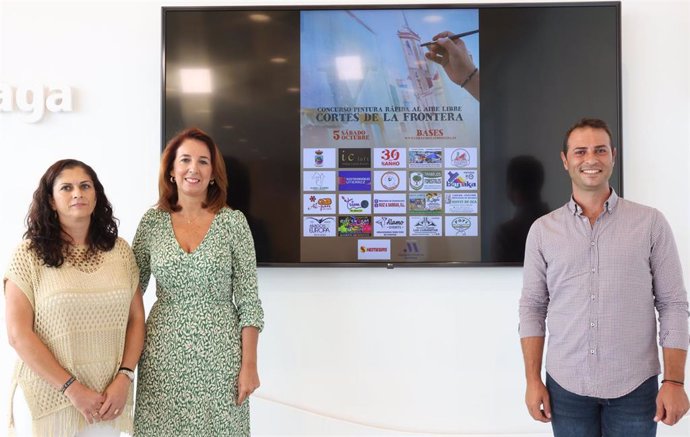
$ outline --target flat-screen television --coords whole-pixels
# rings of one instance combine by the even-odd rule
[[[254,237],[259,265],[519,265],[523,260],[525,239],[532,221],[567,202],[572,188],[559,156],[565,130],[583,116],[607,120],[621,160],[621,101],[620,2],[509,4],[234,7],[163,7],[162,145],[179,131],[192,125],[208,132],[218,144],[226,162],[229,180],[228,205],[245,213]],[[451,55],[428,43],[444,31],[456,45],[467,69],[459,76]],[[622,196],[621,164],[615,166],[611,186]],[[433,50],[436,62],[425,54]]]

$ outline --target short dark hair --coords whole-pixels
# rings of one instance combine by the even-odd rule
[[[227,204],[227,175],[223,157],[219,149],[211,137],[205,132],[197,128],[188,128],[179,133],[168,142],[162,154],[159,173],[159,199],[157,205],[160,209],[170,212],[176,212],[182,210],[178,203],[178,197],[177,186],[170,179],[169,173],[172,170],[177,151],[185,140],[192,139],[200,141],[206,145],[209,150],[212,169],[212,179],[216,183],[208,185],[206,198],[201,207],[208,208],[211,212],[216,213]]]
[[[567,155],[568,145],[568,139],[572,132],[576,129],[583,128],[587,127],[595,129],[602,129],[607,133],[612,149],[613,145],[612,135],[609,127],[606,122],[600,119],[592,118],[583,118],[570,127],[567,131],[564,138],[563,143],[563,148],[562,150],[565,155]]]
[[[87,238],[87,243],[91,252],[111,250],[115,245],[118,235],[117,222],[113,215],[112,206],[104,193],[104,189],[95,172],[90,166],[78,160],[72,159],[65,159],[58,161],[49,167],[41,178],[38,186],[33,195],[33,199],[26,218],[27,230],[23,237],[30,240],[30,248],[35,251],[44,264],[50,267],[59,267],[64,263],[65,249],[69,243],[64,240],[58,216],[52,207],[53,187],[57,178],[64,170],[79,167],[83,169],[92,180],[96,194],[96,205],[91,217]]]

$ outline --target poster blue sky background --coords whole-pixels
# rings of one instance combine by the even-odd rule
[[[443,31],[449,31],[453,33],[460,33],[479,29],[478,16],[478,9],[408,9],[404,10],[357,10],[352,12],[380,36],[381,51],[386,59],[387,64],[400,71],[406,70],[406,66],[402,57],[397,55],[400,51],[400,43],[395,34],[405,26],[405,17],[410,28],[421,37],[421,43],[431,41],[433,36]],[[473,57],[475,65],[479,68],[479,33],[462,38]]]
[[[430,41],[434,35],[446,30],[455,33],[478,30],[478,9],[397,9],[393,10],[326,10],[301,12],[301,58],[302,70],[301,102],[303,108],[330,105],[344,106],[368,104],[388,105],[399,103],[390,101],[388,89],[406,87],[399,81],[408,79],[409,72],[398,32],[408,28],[420,36],[420,43]],[[345,85],[336,78],[335,62],[338,57],[360,57],[365,74],[361,86],[352,81]],[[463,39],[474,60],[475,65],[479,66],[479,34],[474,34]],[[447,84],[446,90],[450,99],[460,101],[462,97],[453,98],[452,95],[460,95],[466,92],[449,81],[439,65],[438,70]],[[426,48],[421,48],[421,52],[426,52]]]

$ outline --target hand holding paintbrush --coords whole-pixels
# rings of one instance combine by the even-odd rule
[[[456,34],[454,34],[446,36],[448,38],[454,40],[460,38],[478,33],[480,31],[477,29],[475,30],[469,31]],[[425,47],[436,43],[436,39],[442,34],[439,34],[435,36],[433,41],[427,42],[420,44],[420,46]]]
[[[479,32],[476,30],[474,31],[456,34],[446,31],[435,35],[432,42],[421,44],[430,50],[424,54],[426,58],[442,66],[450,79],[465,89],[479,101],[479,70],[474,64],[472,57],[468,51],[461,37]]]

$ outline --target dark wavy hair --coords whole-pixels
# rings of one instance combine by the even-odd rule
[[[211,179],[215,182],[208,186],[206,198],[202,206],[215,214],[226,205],[228,184],[225,162],[219,149],[212,138],[205,132],[197,128],[188,128],[175,135],[167,144],[162,154],[159,173],[159,199],[157,205],[160,209],[169,212],[176,212],[182,210],[178,203],[178,197],[177,186],[170,179],[170,173],[173,168],[177,151],[186,139],[198,140],[205,144],[209,150],[212,169]]]
[[[30,248],[36,252],[45,265],[52,267],[60,267],[64,262],[65,256],[69,243],[64,237],[57,213],[52,209],[53,187],[56,180],[64,170],[79,167],[83,169],[92,179],[96,195],[96,205],[91,217],[87,238],[87,243],[91,252],[112,250],[118,237],[117,220],[113,215],[112,207],[105,194],[104,189],[95,172],[91,167],[80,161],[73,159],[63,159],[50,166],[41,178],[38,187],[35,191],[26,219],[27,230],[23,236],[30,241]]]

